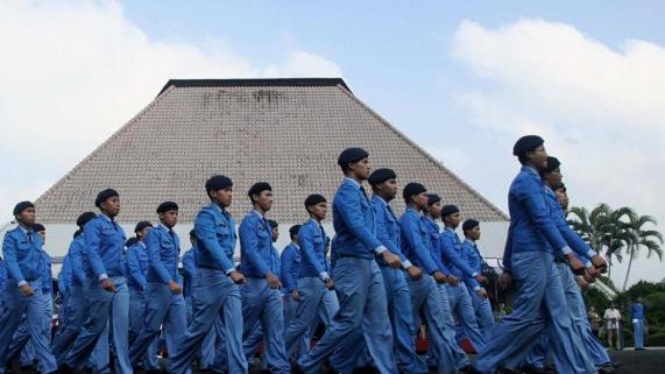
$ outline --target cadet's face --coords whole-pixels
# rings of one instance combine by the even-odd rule
[[[355,163],[351,163],[350,166],[352,172],[356,177],[356,178],[360,180],[364,180],[368,179],[371,169],[368,158],[365,158]]]
[[[233,196],[233,191],[232,186],[228,188],[222,189],[215,191],[210,192],[210,195],[214,201],[216,201],[222,206],[226,208],[230,206],[232,202]]]
[[[428,199],[427,192],[423,192],[412,197],[413,201],[418,207],[418,208],[422,210],[426,210],[427,209]]]
[[[567,194],[564,190],[560,189],[556,191],[555,192],[555,193],[560,204],[564,210],[567,210],[569,204],[569,200]]]
[[[389,179],[384,182],[380,184],[377,186],[380,190],[386,196],[391,198],[395,198],[397,196],[398,188],[397,184],[396,179]]]
[[[327,214],[327,208],[328,210],[327,203],[325,202],[321,202],[321,203],[308,207],[309,212],[318,220],[320,221],[325,219]]]
[[[162,223],[166,226],[170,228],[175,226],[177,224],[178,216],[178,211],[172,210],[173,211],[169,211],[162,213],[159,214],[160,219]]]
[[[467,231],[467,235],[473,240],[479,240],[481,236],[481,232],[479,226],[477,226],[472,229]]]
[[[41,237],[44,244],[46,243],[46,231],[40,231],[38,232],[37,232],[40,236]]]
[[[274,228],[273,227],[272,232],[273,242],[276,242],[278,239],[280,234],[279,231],[278,227]]]
[[[527,157],[529,157],[531,161],[536,167],[541,168],[546,168],[547,166],[547,159],[548,155],[546,151],[544,146],[542,146],[537,148],[533,151],[527,153]]]
[[[274,195],[272,191],[270,191],[264,190],[266,191],[261,191],[261,193],[257,195],[254,195],[255,203],[265,212],[269,211],[271,208],[274,202]]]
[[[449,214],[449,215],[445,217],[446,223],[448,223],[451,227],[456,228],[458,227],[461,220],[459,212],[457,212],[455,213]]]
[[[120,201],[119,197],[115,196],[114,196],[107,199],[103,202],[101,203],[101,207],[103,211],[105,211],[110,217],[114,217],[118,215],[120,211]]]
[[[544,176],[547,182],[550,186],[554,186],[560,184],[562,180],[562,175],[559,168],[556,169],[550,172],[544,174]]]
[[[435,219],[441,218],[440,217],[443,206],[440,201],[432,205],[428,208],[429,214]]]
[[[28,208],[24,210],[16,216],[18,220],[27,226],[32,226],[35,222],[35,218],[36,212],[35,208],[31,207]]]
[[[140,239],[144,238],[153,227],[151,226],[144,228],[137,233],[137,235],[139,238]]]

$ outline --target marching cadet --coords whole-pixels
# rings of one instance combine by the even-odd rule
[[[334,284],[330,276],[330,269],[325,257],[325,249],[327,238],[322,222],[327,216],[327,202],[324,196],[317,194],[311,194],[304,200],[304,206],[310,218],[298,231],[296,237],[299,247],[294,244],[294,248],[299,248],[295,262],[299,263],[299,268],[294,289],[291,294],[296,300],[294,315],[286,330],[285,337],[286,352],[288,356],[297,346],[299,355],[305,354],[309,349],[309,339],[311,327],[319,317],[328,328],[332,322],[333,318],[339,309],[337,297],[333,290]]]
[[[284,292],[283,298],[284,302],[285,343],[286,352],[288,356],[290,350],[287,341],[287,328],[291,320],[295,313],[296,307],[296,303],[299,298],[297,283],[300,276],[302,259],[301,251],[298,245],[298,235],[301,225],[295,225],[290,228],[289,232],[291,241],[283,250],[281,254],[281,269],[280,273]]]
[[[65,312],[64,321],[64,328],[61,328],[53,345],[53,352],[59,364],[63,364],[65,358],[76,339],[86,318],[85,313],[87,309],[85,296],[87,293],[88,283],[86,273],[89,273],[89,267],[88,263],[83,261],[83,250],[85,246],[84,232],[84,228],[87,223],[98,216],[92,212],[85,212],[78,217],[76,223],[79,228],[74,237],[69,247],[61,273],[65,273],[64,277],[69,280],[66,289],[68,291],[64,300],[62,308]]]
[[[83,261],[88,263],[90,271],[86,275],[89,285],[87,292],[87,317],[77,338],[65,359],[64,371],[82,368],[100,340],[108,323],[112,333],[116,359],[115,371],[125,374],[133,373],[128,354],[129,304],[129,292],[124,275],[122,261],[126,239],[124,231],[115,220],[120,211],[120,200],[118,192],[112,189],[105,189],[98,194],[94,204],[102,211],[99,216],[86,224],[84,228],[85,246],[83,250]],[[108,367],[108,355],[100,354],[95,367]],[[109,343],[103,341],[104,347]]]
[[[462,256],[464,260],[475,273],[482,274],[482,269],[483,258],[476,242],[480,239],[481,233],[479,223],[476,219],[468,219],[463,223],[462,228],[465,238],[462,244]],[[490,301],[486,289],[480,284],[478,284],[479,289],[474,289],[476,285],[465,278],[465,284],[475,292],[469,292],[472,298],[474,310],[476,315],[485,339],[489,338],[491,330],[494,325],[494,319]]]
[[[4,326],[0,332],[0,362],[0,372],[3,372],[7,364],[6,352],[23,315],[27,316],[27,324],[35,349],[35,355],[39,361],[41,373],[49,373],[57,371],[57,365],[51,350],[49,341],[43,333],[44,319],[44,311],[47,307],[43,295],[42,285],[44,268],[42,249],[43,243],[41,237],[33,231],[32,226],[35,222],[35,205],[28,201],[17,203],[13,211],[18,226],[6,232],[3,242],[3,255],[8,275],[5,287],[3,306],[0,313],[0,326]]]
[[[152,343],[160,336],[160,326],[164,326],[167,350],[174,353],[177,349],[177,343],[185,333],[187,324],[186,309],[184,298],[182,294],[182,280],[178,270],[180,254],[180,239],[173,229],[177,225],[179,209],[178,205],[172,201],[165,201],[158,206],[156,212],[161,223],[147,233],[144,240],[148,255],[149,265],[147,277],[147,303],[145,308],[143,325],[141,331],[130,347],[130,361],[135,367],[143,357]]]
[[[462,249],[460,239],[455,231],[460,223],[459,207],[452,205],[445,205],[440,213],[445,226],[440,235],[440,249],[443,262],[456,278],[465,282],[448,283],[447,288],[451,312],[456,316],[463,334],[467,336],[477,352],[481,350],[485,343],[485,338],[479,329],[471,298],[465,283],[470,284],[474,293],[484,293],[481,284],[487,281],[481,273],[472,269],[462,258]]]
[[[391,169],[376,169],[370,176],[368,181],[372,187],[373,194],[371,200],[371,204],[375,214],[377,223],[377,238],[393,253],[399,256],[401,260],[406,273],[401,269],[393,269],[378,257],[377,262],[380,267],[386,289],[387,301],[394,341],[394,349],[397,365],[407,374],[428,373],[427,364],[416,354],[414,340],[414,332],[416,328],[407,278],[414,281],[419,281],[422,277],[422,271],[419,267],[415,266],[402,254],[399,222],[390,205],[391,201],[397,196],[398,190],[395,172]]]
[[[295,368],[296,372],[319,373],[322,362],[345,343],[348,336],[357,329],[362,328],[367,346],[377,369],[382,374],[397,373],[392,346],[392,334],[388,316],[385,289],[381,272],[373,256],[380,255],[388,266],[399,269],[403,266],[398,256],[392,253],[376,238],[375,216],[362,182],[368,179],[370,169],[367,151],[360,148],[348,148],[339,155],[338,163],[345,177],[337,191],[333,203],[333,222],[336,234],[332,242],[332,249],[334,262],[332,274],[335,288],[339,297],[340,309],[317,345],[305,355],[300,357]]]
[[[206,194],[212,202],[201,209],[197,215],[194,226],[199,254],[197,261],[197,273],[192,297],[194,310],[191,321],[184,336],[177,344],[176,352],[168,359],[167,372],[173,374],[182,374],[186,372],[212,327],[218,317],[222,318],[225,338],[224,351],[217,354],[213,366],[219,368],[218,360],[225,362],[225,366],[230,374],[247,373],[248,367],[246,358],[242,348],[243,321],[242,312],[242,303],[238,285],[245,282],[244,276],[236,270],[233,257],[236,240],[235,223],[227,209],[231,205],[233,197],[233,183],[229,177],[217,175],[209,178],[205,185]]]
[[[402,248],[406,257],[414,264],[424,270],[422,280],[408,280],[411,295],[412,307],[416,321],[419,315],[423,315],[427,324],[428,338],[431,342],[429,356],[433,358],[440,374],[453,374],[459,371],[466,372],[474,372],[467,356],[455,341],[455,332],[452,326],[452,318],[449,310],[446,289],[441,287],[448,281],[443,268],[438,259],[441,255],[430,245],[430,233],[420,215],[427,210],[429,199],[426,187],[419,183],[409,183],[404,188],[403,193],[406,209],[400,219],[401,238]],[[414,339],[418,330],[413,330],[412,335]]]
[[[500,365],[514,370],[523,360],[546,326],[543,314],[550,322],[551,343],[558,372],[563,374],[584,372],[587,368],[575,366],[577,352],[572,323],[568,310],[560,275],[554,264],[554,254],[562,251],[577,273],[584,270],[583,266],[564,239],[553,221],[546,200],[545,190],[538,171],[547,167],[547,153],[543,145],[544,141],[540,136],[530,135],[518,139],[513,148],[513,154],[517,156],[522,166],[521,170],[511,185],[509,193],[509,209],[511,219],[504,256],[504,272],[501,276],[501,283],[509,286],[514,276],[516,287],[513,312],[495,326],[493,335],[481,351],[476,366],[482,372],[488,374],[494,373]]]
[[[258,182],[249,189],[248,196],[252,204],[253,208],[244,218],[239,228],[239,234],[241,249],[241,260],[240,269],[247,278],[247,282],[241,289],[241,295],[243,303],[244,336],[248,338],[258,321],[265,336],[266,344],[266,358],[269,370],[273,373],[290,373],[290,367],[286,358],[284,347],[284,321],[281,290],[282,284],[277,275],[280,271],[278,260],[273,253],[272,229],[264,216],[272,207],[274,198],[271,186],[265,182]]]
[[[148,284],[147,278],[149,270],[149,258],[145,241],[146,236],[153,228],[152,222],[147,221],[139,221],[135,227],[135,243],[127,243],[128,248],[126,257],[127,269],[127,284],[130,292],[129,337],[130,347],[136,340],[144,325],[145,312],[149,297],[147,292]],[[150,371],[158,370],[157,354],[158,348],[158,339],[155,338],[148,349],[143,361],[143,370]],[[130,350],[130,362],[131,360],[131,348]]]

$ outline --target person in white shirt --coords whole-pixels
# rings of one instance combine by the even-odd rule
[[[620,323],[621,319],[621,315],[618,309],[616,309],[615,304],[611,303],[609,308],[605,310],[604,314],[604,318],[607,322],[606,321],[608,343],[611,348],[618,349],[619,345],[617,340],[618,338],[618,330]]]

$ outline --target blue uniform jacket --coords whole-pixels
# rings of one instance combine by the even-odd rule
[[[147,250],[150,265],[148,270],[147,279],[148,282],[168,283],[170,281],[181,282],[178,270],[180,251],[180,241],[178,235],[173,231],[160,224],[148,232],[145,238],[145,242]]]
[[[436,263],[439,269],[443,274],[448,275],[453,273],[451,271],[443,260],[441,242],[440,228],[432,218],[425,216],[421,216],[421,220],[428,232],[430,248],[434,262]]]
[[[326,246],[328,238],[321,226],[313,219],[309,219],[300,229],[298,233],[298,240],[302,257],[300,277],[319,277],[322,279],[327,279],[330,271],[329,265],[326,259]]]
[[[293,243],[291,243],[285,247],[281,255],[281,279],[286,293],[290,293],[297,288],[297,282],[302,273],[302,258],[300,249]]]
[[[468,239],[462,242],[462,258],[469,266],[473,271],[479,274],[482,273],[482,266],[483,258],[478,248],[476,243]],[[472,283],[467,283],[467,286],[474,288]]]
[[[83,260],[89,264],[91,271],[91,278],[98,279],[104,274],[111,277],[124,275],[122,263],[126,238],[124,231],[117,223],[101,213],[97,218],[90,221],[84,226],[84,235],[85,245],[83,251]]]
[[[61,270],[57,277],[58,287],[58,292],[63,296],[61,297],[66,298],[69,293],[71,283],[72,279],[72,274],[71,257],[68,253],[63,259]]]
[[[404,267],[407,268],[412,264],[410,262],[402,252],[401,247],[401,235],[399,221],[388,203],[382,198],[376,195],[372,195],[371,204],[374,211],[376,224],[376,235],[378,240],[391,252],[399,257],[403,263]],[[376,255],[376,260],[379,265],[383,266],[387,265],[381,256]]]
[[[0,306],[2,303],[3,295],[6,293],[4,292],[8,276],[7,271],[4,260],[0,259]]]
[[[41,279],[43,275],[42,244],[42,239],[38,234],[31,231],[27,232],[19,226],[6,232],[4,238],[2,251],[8,275],[8,281],[17,284],[21,282],[29,282]]]
[[[51,257],[46,251],[42,250],[43,269],[42,278],[42,291],[44,295],[52,295],[53,283],[52,271],[51,264],[52,266]]]
[[[241,262],[240,267],[243,274],[249,277],[258,278],[264,278],[269,271],[276,275],[279,273],[279,265],[275,260],[272,254],[272,231],[266,220],[256,211],[252,210],[244,218],[239,228],[239,232],[241,252]]]
[[[644,309],[643,304],[639,303],[632,303],[629,311],[631,319],[644,319]]]
[[[550,208],[554,222],[567,243],[578,256],[580,258],[584,261],[584,259],[589,259],[597,254],[596,253],[573,229],[568,224],[565,218],[565,213],[562,208],[555,193],[548,187],[545,187],[548,204]],[[586,261],[588,266],[590,265],[590,261]]]
[[[233,258],[234,250],[236,243],[235,222],[228,211],[221,209],[217,204],[209,204],[203,208],[197,215],[195,222],[195,230],[199,255],[197,262],[197,266],[203,268],[223,270],[227,274],[235,269]]]
[[[429,230],[421,219],[419,214],[415,209],[408,207],[400,219],[401,244],[403,252],[407,259],[414,265],[422,268],[424,272],[430,275],[437,271],[441,270],[433,256],[431,247]]]
[[[462,247],[458,236],[454,230],[446,227],[440,235],[440,249],[441,247],[442,260],[454,276],[468,284],[474,289],[479,289],[479,284],[473,277],[479,273],[475,271],[462,259]]]
[[[560,233],[552,217],[547,201],[545,187],[536,170],[524,165],[511,184],[508,199],[509,211],[511,219],[503,259],[504,268],[511,269],[511,255],[518,252],[545,251],[554,254],[557,250],[568,254],[572,251]]]
[[[84,238],[85,234],[81,234],[73,239],[68,250],[68,256],[70,259],[71,267],[70,286],[75,285],[82,286],[86,284],[87,276],[92,274],[92,270],[88,261],[84,261],[84,256],[85,240]]]
[[[361,185],[349,178],[345,178],[335,194],[333,205],[333,222],[335,233],[332,243],[333,257],[348,256],[366,259],[373,259],[375,254],[386,250],[385,246],[376,238],[376,225],[374,211],[370,205],[370,201]]]
[[[196,260],[197,252],[196,245],[190,249],[186,251],[182,257],[182,261],[184,272],[184,276],[183,293],[185,297],[191,296],[193,289],[193,283],[196,277],[197,273]]]
[[[147,277],[150,264],[146,245],[142,242],[138,242],[131,246],[127,251],[126,261],[128,270],[127,278],[128,286],[134,289],[145,290],[147,286]]]

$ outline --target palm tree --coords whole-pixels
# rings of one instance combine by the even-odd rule
[[[628,221],[626,224],[627,233],[631,236],[628,242],[627,251],[629,255],[629,262],[623,286],[625,292],[633,260],[642,248],[648,249],[647,258],[650,258],[654,253],[658,256],[660,261],[662,261],[663,251],[661,247],[663,243],[663,237],[661,233],[653,229],[648,229],[644,226],[651,225],[657,225],[656,219],[648,215],[640,216],[632,211],[628,216]]]

